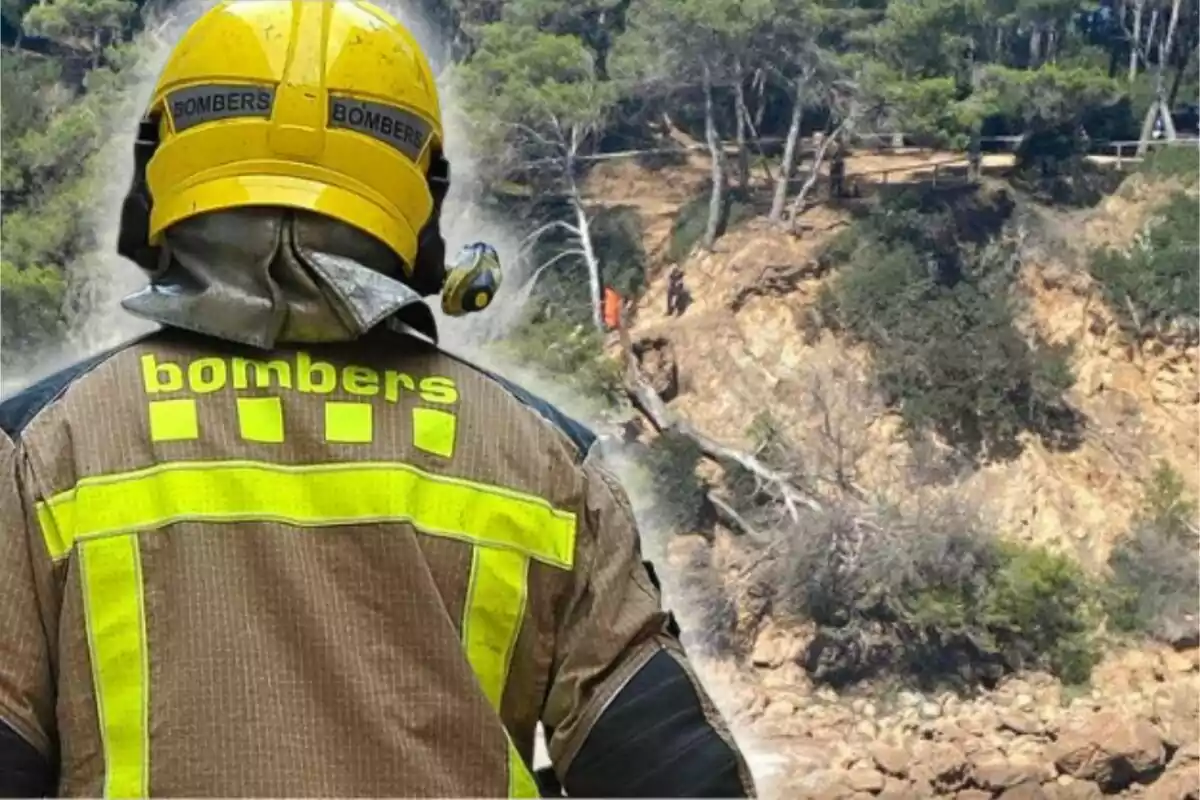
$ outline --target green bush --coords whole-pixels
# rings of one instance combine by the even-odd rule
[[[1159,179],[1178,179],[1189,185],[1200,183],[1200,154],[1194,146],[1162,146],[1150,149],[1137,168],[1138,172],[1149,177]]]
[[[875,379],[888,402],[897,407],[912,432],[934,431],[970,458],[1009,457],[1018,450],[1018,435],[1032,430],[1050,444],[1070,446],[1078,433],[1078,421],[1062,397],[1073,381],[1066,352],[1029,339],[1014,324],[1016,311],[1010,295],[1012,251],[1000,236],[1012,207],[1006,197],[974,197],[949,208],[934,195],[909,194],[889,200],[854,225],[854,243],[846,235],[836,238],[836,253],[847,261],[831,287],[818,301],[820,319],[873,347]]]
[[[66,323],[63,307],[66,285],[61,273],[57,269],[38,267],[18,268],[6,260],[0,262],[0,355],[3,367],[15,367],[32,352],[55,341],[64,331]]]
[[[1110,620],[1116,629],[1126,632],[1141,632],[1170,642],[1197,637],[1197,598],[1200,594],[1200,545],[1196,533],[1196,502],[1187,496],[1180,478],[1166,463],[1159,465],[1147,485],[1143,508],[1135,518],[1128,534],[1117,544],[1109,558],[1112,582],[1108,608]]]
[[[707,225],[711,188],[707,185],[703,190],[681,207],[677,213],[672,229],[668,252],[668,256],[673,263],[683,262],[702,239]],[[722,223],[719,227],[719,233],[756,215],[755,208],[743,191],[730,187],[725,194],[725,206]]]
[[[534,313],[506,337],[500,347],[518,363],[543,371],[569,386],[578,393],[607,407],[616,406],[624,396],[621,365],[603,352],[603,336],[592,327],[590,322],[582,323],[550,313],[543,309]]]
[[[1128,248],[1121,250],[1107,248],[1094,252],[1091,261],[1091,271],[1112,310],[1122,325],[1131,335],[1139,337],[1152,330],[1179,324],[1185,329],[1190,340],[1195,341],[1197,334],[1197,319],[1200,315],[1200,272],[1196,269],[1200,258],[1200,206],[1195,195],[1187,192],[1174,192],[1158,209],[1143,231]]]
[[[696,444],[686,437],[669,431],[656,437],[647,444],[636,449],[637,461],[652,496],[652,505],[645,510],[654,519],[656,526],[678,533],[694,532],[707,529],[711,522],[707,497],[708,486],[696,475],[696,468],[703,456]]]
[[[977,622],[1013,668],[1044,668],[1069,683],[1081,683],[1087,680],[1098,658],[1098,650],[1092,634],[1096,621],[1096,589],[1077,563],[1065,556],[1041,548],[1006,545],[1001,548],[997,567],[990,577],[989,585]]]

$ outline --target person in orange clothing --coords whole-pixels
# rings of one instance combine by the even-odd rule
[[[605,287],[604,291],[603,308],[603,320],[607,329],[612,330],[619,329],[622,298],[612,287]]]

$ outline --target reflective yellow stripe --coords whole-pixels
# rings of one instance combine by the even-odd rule
[[[463,540],[476,545],[510,549],[553,566],[569,570],[573,565],[576,519],[573,513],[557,509],[541,498],[492,486],[431,474],[405,464],[364,462],[299,466],[247,461],[172,462],[133,472],[81,479],[76,487],[36,506],[48,550],[56,560],[66,556],[76,541],[107,534],[153,529],[176,521],[229,522],[261,519],[299,526],[323,526],[370,522],[409,521],[427,534]]]
[[[534,777],[510,740],[508,745],[509,751],[509,798],[536,798],[540,797]]]
[[[513,653],[524,615],[527,599],[529,559],[525,555],[513,551],[475,547],[462,627],[462,637],[468,660],[490,705],[499,713]],[[509,737],[508,748],[509,795],[515,798],[538,797],[536,785],[528,767]]]
[[[145,797],[148,793],[148,671],[140,554],[137,536],[119,535],[83,541],[79,549],[86,622],[97,707],[105,760],[104,797]]]
[[[499,710],[514,646],[526,604],[528,559],[524,555],[510,551],[475,548],[463,629],[463,638],[467,656],[492,707]]]

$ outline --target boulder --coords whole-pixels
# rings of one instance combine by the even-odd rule
[[[1073,777],[1095,781],[1106,793],[1120,791],[1136,781],[1146,778],[1162,767],[1166,758],[1166,749],[1160,734],[1154,727],[1144,720],[1131,719],[1114,712],[1102,712],[1093,714],[1077,728],[1064,731],[1052,751],[1055,763],[1059,770]]]
[[[900,777],[907,777],[909,773],[910,755],[902,748],[881,743],[877,743],[869,749],[869,753],[876,767],[885,774]]]
[[[1200,800],[1200,766],[1194,762],[1169,769],[1150,785],[1143,794],[1144,800]]]
[[[665,402],[669,402],[677,396],[679,391],[679,379],[677,362],[673,347],[669,340],[662,336],[641,338],[632,344],[632,350],[644,375],[654,390]]]

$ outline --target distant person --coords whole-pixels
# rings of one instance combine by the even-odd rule
[[[124,307],[162,329],[59,372],[0,405],[0,795],[114,797],[536,797],[541,789],[531,768],[536,725],[544,725],[555,778],[569,795],[597,797],[753,797],[745,761],[694,673],[641,548],[628,497],[600,461],[593,434],[540,399],[440,349],[428,296],[454,316],[487,307],[499,282],[499,258],[487,244],[470,245],[447,275],[439,219],[449,177],[436,79],[416,39],[395,19],[368,1],[226,0],[207,11],[182,37],[158,80],[135,147],[135,179],[123,207],[118,249],[148,272],[149,286],[124,300]]]
[[[610,287],[605,287],[603,298],[603,320],[607,329],[611,331],[620,328],[622,305],[623,301],[619,293]]]
[[[684,281],[684,274],[680,265],[674,264],[668,274],[667,295],[667,316],[681,316],[685,311],[688,299]]]
[[[842,198],[845,194],[845,151],[842,143],[839,139],[832,144],[833,151],[830,169],[830,198]]]

